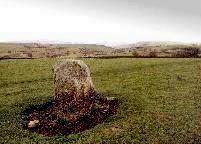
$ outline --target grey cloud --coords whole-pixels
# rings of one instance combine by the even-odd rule
[[[176,34],[177,32],[178,37],[181,35],[186,35],[186,38],[193,37],[197,39],[201,38],[201,4],[201,0],[106,0],[46,0],[9,0],[17,2],[32,6],[37,7],[45,11],[45,9],[49,9],[60,12],[62,14],[69,13],[73,13],[79,15],[83,15],[97,19],[101,20],[103,19],[109,22],[111,21],[120,24],[118,25],[124,24],[128,25],[132,27],[133,25],[133,29],[137,29],[137,26],[143,26],[156,32],[160,31],[165,34],[170,31],[172,31]],[[124,27],[121,28],[124,29]]]

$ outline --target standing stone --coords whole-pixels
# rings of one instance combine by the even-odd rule
[[[90,75],[90,71],[88,67],[83,61],[79,60],[75,60],[69,59],[70,60],[65,60],[60,62],[54,66],[54,77],[55,95],[55,99],[65,99],[68,97],[82,98],[90,96],[93,94],[94,90],[94,86]]]
[[[54,71],[54,80],[55,96],[55,100],[58,106],[57,113],[58,116],[64,118],[70,121],[72,119],[76,120],[78,118],[84,115],[91,110],[92,105],[89,100],[91,99],[89,98],[95,94],[95,89],[90,75],[90,71],[88,67],[84,62],[80,60],[76,60],[68,59],[69,60],[64,60],[60,62],[53,67]]]

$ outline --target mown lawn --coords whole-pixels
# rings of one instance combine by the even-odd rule
[[[135,143],[201,143],[201,59],[128,59],[84,59],[91,69],[94,83],[98,91],[105,96],[112,97],[117,97],[121,103],[116,116],[109,119],[105,122],[87,131],[77,134],[65,135],[67,136],[44,137],[36,133],[31,133],[21,128],[21,112],[30,105],[44,103],[53,98],[53,90],[52,65],[56,63],[57,59],[25,60],[10,60],[0,61],[0,143],[52,143]]]

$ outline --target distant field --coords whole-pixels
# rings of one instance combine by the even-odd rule
[[[97,58],[114,58],[125,57],[130,58],[128,57],[143,58],[191,58],[195,57],[196,58],[201,57],[201,46],[198,44],[180,44],[172,43],[168,44],[160,43],[148,43],[143,44],[142,42],[141,46],[134,45],[127,48],[114,48],[103,45],[93,44],[52,44],[30,43],[0,43],[0,59],[27,59],[50,58],[90,58],[88,57]]]
[[[22,60],[4,60],[0,61],[0,143],[29,143],[33,142],[44,143],[96,143],[182,143],[201,143],[201,59],[147,59],[121,58],[123,59],[83,59],[89,66],[91,70],[94,83],[98,91],[105,96],[113,97],[117,97],[121,103],[116,117],[112,117],[105,122],[93,128],[82,133],[63,136],[59,136],[48,138],[22,129],[20,125],[21,117],[21,112],[30,105],[44,103],[53,98],[53,90],[52,65],[56,63],[57,59],[44,59]]]
[[[110,54],[113,49],[114,48],[103,46],[105,45],[87,44],[50,44],[30,43],[0,43],[0,59],[3,58],[1,59],[7,58],[5,59],[14,58],[46,58],[65,57],[75,57],[94,56],[98,56]]]

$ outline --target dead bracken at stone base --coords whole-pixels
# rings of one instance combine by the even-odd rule
[[[72,120],[68,120],[57,115],[61,109],[59,108],[57,103],[54,101],[47,102],[46,104],[41,105],[31,106],[23,112],[22,117],[22,124],[25,129],[27,129],[32,132],[36,132],[45,136],[65,135],[67,134],[78,133],[91,128],[98,124],[99,124],[105,121],[108,117],[113,115],[116,113],[118,105],[118,101],[115,99],[108,98],[103,98],[96,96],[94,97],[86,98],[82,99],[82,104],[83,102],[82,109],[83,109],[86,103],[87,114],[84,115],[78,119],[74,118],[72,113]],[[73,107],[68,107],[68,112],[76,113],[76,111],[79,111],[79,104],[77,105],[73,105]],[[62,110],[65,111],[65,109]],[[90,104],[90,109],[89,107]]]

